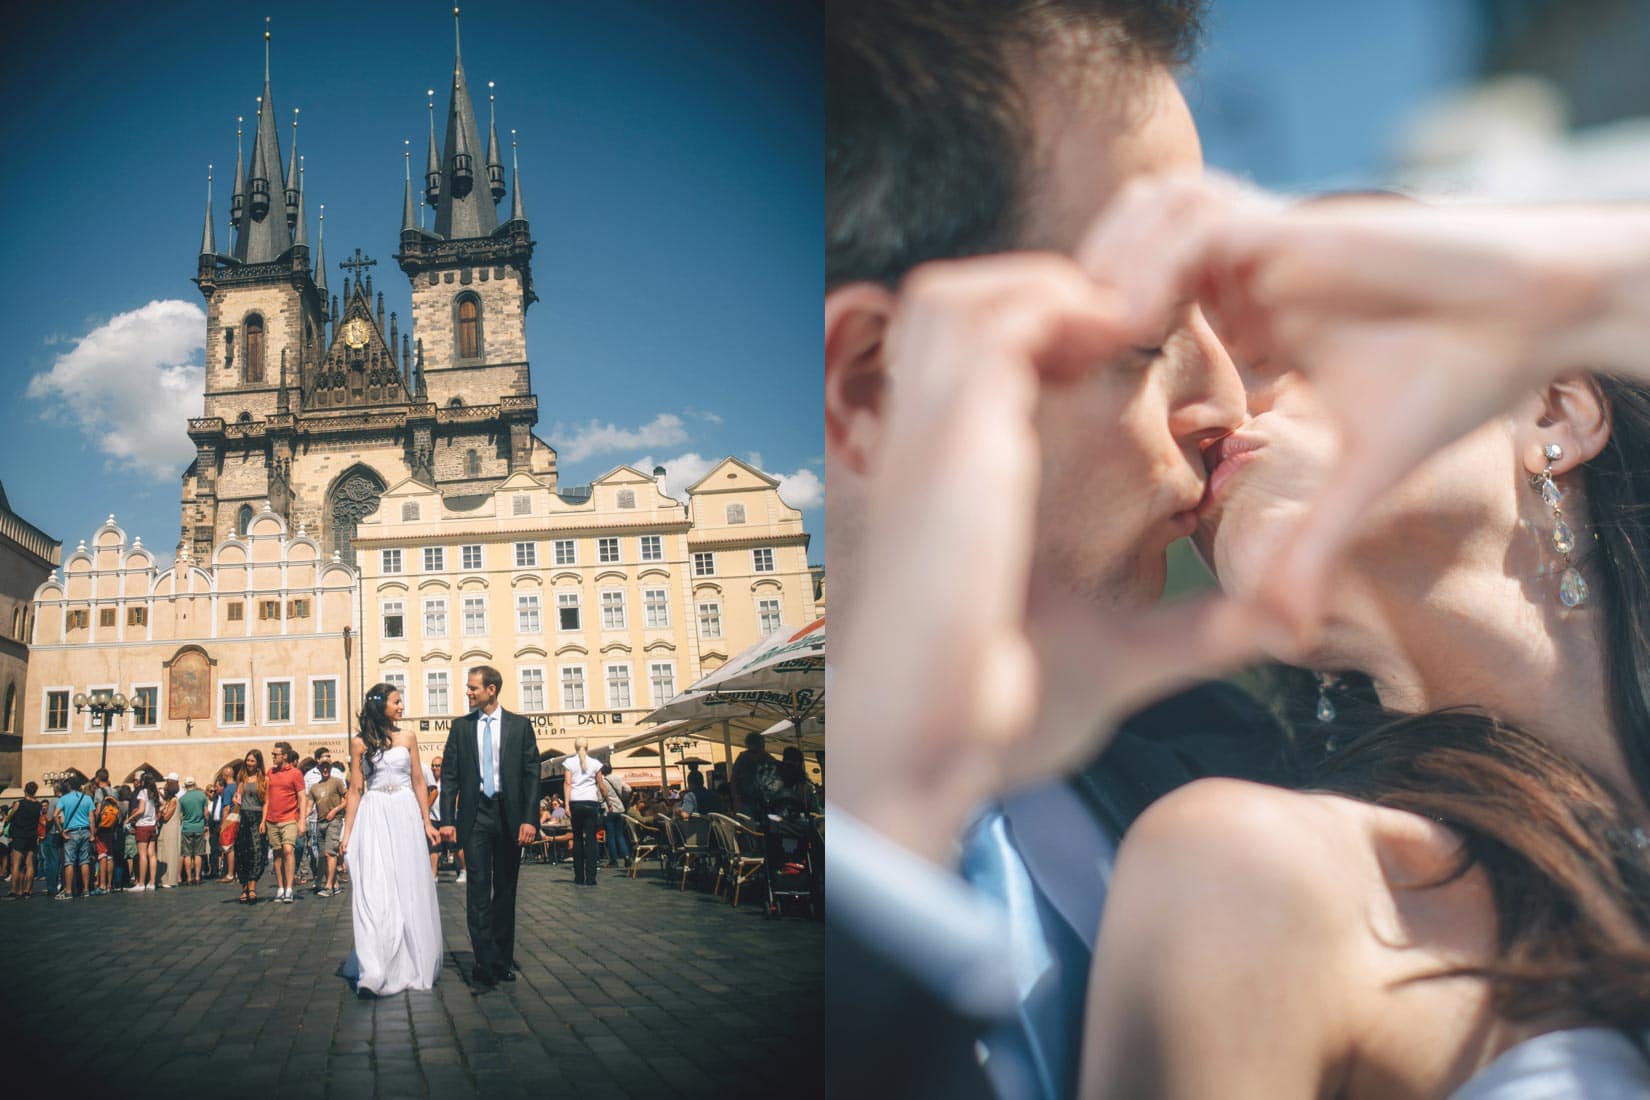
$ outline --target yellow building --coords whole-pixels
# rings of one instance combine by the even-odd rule
[[[516,473],[487,493],[455,498],[411,478],[386,490],[378,513],[359,522],[354,541],[363,589],[365,683],[388,682],[402,689],[426,753],[441,747],[450,717],[463,713],[466,669],[491,664],[504,676],[503,706],[533,720],[543,754],[569,752],[581,733],[597,748],[636,732],[640,718],[762,636],[817,617],[800,511],[783,503],[775,480],[730,456],[677,498],[667,495],[663,467],[649,474],[621,465],[587,487],[563,492],[529,473]],[[657,782],[657,762],[627,759],[637,779]],[[694,750],[710,761],[724,758],[721,742],[704,741]]]
[[[206,563],[182,555],[171,568],[161,570],[139,537],[130,543],[113,516],[67,558],[61,579],[55,573],[34,592],[31,673],[23,715],[23,778],[51,781],[75,769],[88,776],[98,767],[105,739],[90,710],[76,712],[75,697],[101,690],[126,696],[127,710],[112,721],[107,740],[107,768],[117,782],[142,764],[197,777],[204,787],[222,764],[283,739],[305,754],[322,743],[341,754],[347,740],[346,709],[360,700],[346,677],[345,629],[355,627],[357,575],[347,564],[323,556],[320,545],[301,528],[289,534],[284,520],[266,506],[248,522],[246,534],[220,542]]]

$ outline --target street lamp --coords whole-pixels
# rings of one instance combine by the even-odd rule
[[[73,698],[76,713],[82,713],[89,709],[93,718],[100,724],[102,733],[102,752],[100,758],[100,770],[106,768],[107,746],[109,728],[114,718],[126,712],[129,702],[124,694],[103,689],[96,689],[89,696],[83,692],[77,693]]]

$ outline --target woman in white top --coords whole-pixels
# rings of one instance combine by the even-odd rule
[[[564,760],[567,796],[572,819],[575,884],[595,887],[599,855],[597,844],[597,830],[608,794],[607,784],[601,774],[603,767],[601,761],[588,756],[586,738],[575,739],[575,753]]]
[[[156,887],[157,834],[160,799],[153,775],[145,774],[137,791],[127,825],[132,828],[137,847],[137,879],[132,891],[153,891]]]

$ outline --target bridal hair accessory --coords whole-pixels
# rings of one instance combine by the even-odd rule
[[[1336,710],[1328,695],[1328,691],[1334,684],[1335,678],[1327,673],[1321,672],[1317,674],[1318,691],[1315,715],[1319,722],[1325,724],[1333,723],[1337,715]]]
[[[1553,549],[1561,556],[1563,567],[1559,589],[1559,599],[1566,608],[1574,608],[1583,605],[1588,597],[1588,589],[1584,578],[1574,564],[1573,555],[1576,544],[1574,534],[1564,521],[1561,505],[1563,494],[1552,479],[1552,463],[1563,458],[1563,448],[1555,443],[1546,443],[1542,449],[1546,464],[1542,472],[1531,477],[1531,485],[1552,510],[1554,525],[1550,538]]]
[[[368,691],[366,698],[369,702],[378,703],[383,703],[387,697],[385,693],[376,690]]]

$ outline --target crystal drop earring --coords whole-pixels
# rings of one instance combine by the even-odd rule
[[[1333,686],[1335,678],[1329,674],[1320,672],[1317,676],[1318,691],[1315,715],[1319,722],[1325,724],[1333,723],[1337,715],[1336,710],[1328,695],[1329,688]]]
[[[1574,564],[1575,536],[1564,520],[1561,505],[1563,494],[1552,479],[1552,463],[1563,458],[1563,449],[1557,443],[1548,443],[1542,448],[1546,464],[1542,472],[1532,476],[1531,483],[1546,505],[1552,509],[1554,524],[1550,537],[1552,547],[1562,559],[1563,571],[1560,579],[1559,598],[1566,608],[1575,608],[1584,604],[1588,597],[1588,588],[1584,578]]]

